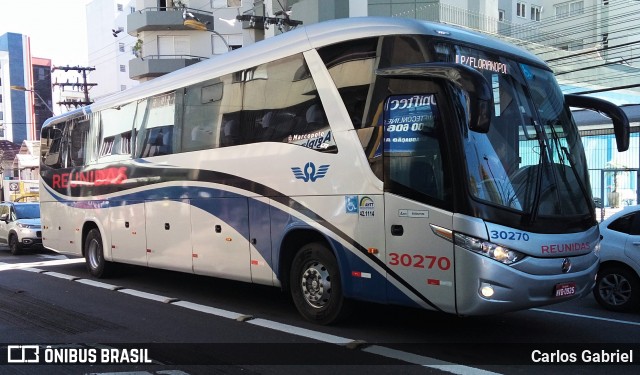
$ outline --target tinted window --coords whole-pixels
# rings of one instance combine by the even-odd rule
[[[200,83],[185,88],[184,101],[183,126],[181,146],[183,151],[193,151],[237,144],[237,140],[233,139],[230,129],[238,124],[237,119],[241,109],[242,86],[240,82],[234,82],[233,75],[228,75]]]
[[[163,94],[149,99],[143,127],[145,126],[144,135],[139,142],[141,142],[141,152],[140,157],[149,157],[170,154],[174,152],[174,129],[176,113],[176,98],[175,91],[171,93]]]
[[[70,144],[69,142],[70,151],[69,156],[71,160],[71,166],[81,166],[85,164],[86,152],[86,144],[89,131],[89,120],[85,118],[81,119],[77,119],[72,122],[70,129]]]
[[[448,193],[444,185],[444,173],[443,156],[441,152],[441,146],[444,142],[441,122],[436,101],[436,94],[420,91],[420,94],[408,94],[391,96],[386,100],[384,110],[384,134],[382,147],[385,160],[385,190],[395,192],[410,197],[426,196],[442,200],[448,197]]]
[[[631,229],[630,234],[635,235],[640,235],[640,212],[636,212],[635,215],[634,222]]]
[[[223,123],[221,130],[221,137],[231,133],[236,144],[263,142],[282,142],[294,144],[324,152],[338,152],[322,105],[318,96],[316,88],[302,55],[296,55],[261,65],[243,72],[241,79],[243,83],[243,91],[242,111],[239,118],[228,117],[228,121],[239,120],[236,124]]]
[[[111,109],[104,110],[100,112],[101,121],[102,137],[98,153],[100,161],[106,161],[116,159],[122,159],[122,155],[131,156],[132,140],[132,130],[137,109],[137,103],[133,102],[126,105]]]
[[[356,129],[367,126],[364,123],[364,115],[368,100],[370,87],[375,77],[374,72],[377,56],[378,38],[371,38],[345,42],[321,48],[317,51],[329,72]]]
[[[63,122],[46,127],[43,131],[41,137],[41,152],[44,154],[43,159],[43,164],[51,168],[57,169],[58,168],[62,168],[61,157],[63,135],[65,130],[65,123]]]
[[[607,228],[614,231],[621,232],[626,234],[630,234],[632,227],[634,219],[635,214],[630,214],[621,217],[615,220],[609,224]]]

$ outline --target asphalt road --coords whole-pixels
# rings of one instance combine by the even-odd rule
[[[52,252],[42,251],[16,257],[0,246],[0,332],[1,336],[0,373],[36,373],[61,374],[138,372],[179,374],[220,373],[228,374],[331,373],[375,374],[400,373],[513,374],[546,373],[638,373],[640,360],[640,313],[621,314],[602,310],[591,296],[548,307],[492,316],[462,318],[434,312],[371,304],[358,304],[353,316],[347,322],[328,327],[311,324],[299,316],[288,296],[273,288],[173,272],[124,265],[113,279],[95,280],[89,276],[81,259],[71,260]],[[590,357],[607,355],[622,360],[625,354],[633,353],[633,363],[607,364],[583,363],[585,350]],[[34,356],[34,347],[38,348],[38,365],[15,363],[18,358]],[[114,353],[102,361],[103,353]],[[19,345],[34,345],[23,350]]]

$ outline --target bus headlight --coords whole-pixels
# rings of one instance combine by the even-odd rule
[[[599,258],[600,256],[601,245],[601,241],[598,239],[595,246],[593,251],[595,255]]]
[[[524,258],[526,256],[519,252],[497,244],[458,233],[454,233],[455,243],[456,244],[466,249],[480,254],[500,262],[507,265],[510,265]]]

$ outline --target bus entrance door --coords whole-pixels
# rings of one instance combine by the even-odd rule
[[[409,296],[421,305],[427,304],[425,308],[437,308],[449,313],[455,313],[455,287],[452,243],[436,235],[431,228],[450,228],[452,221],[451,213],[423,205],[414,201],[386,192],[385,197],[386,263],[391,271],[388,277],[391,285],[395,284],[402,293],[398,294],[389,289],[388,294],[390,302],[407,304],[403,293]],[[401,283],[394,283],[393,277],[405,280],[415,291],[407,290],[406,286],[397,286]],[[415,296],[416,291],[422,296]]]

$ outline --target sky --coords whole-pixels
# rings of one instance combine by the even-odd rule
[[[87,62],[86,16],[85,9],[90,0],[0,0],[0,35],[11,32],[30,36],[32,57],[51,59],[54,66],[72,65],[70,66],[86,66]]]

